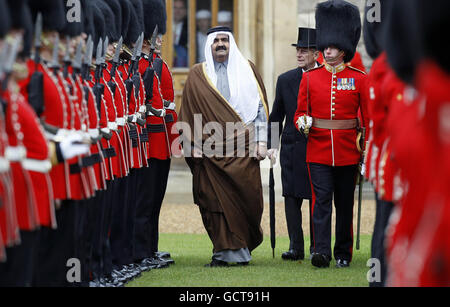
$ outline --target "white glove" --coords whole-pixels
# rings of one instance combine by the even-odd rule
[[[276,164],[278,153],[278,149],[269,149],[267,152],[267,156],[272,162],[272,164]]]
[[[264,160],[267,156],[267,143],[263,142],[258,142],[256,147],[255,150],[255,156],[258,161],[260,161]]]
[[[364,163],[360,164],[360,174],[364,177],[365,177],[366,171],[366,165],[367,164]]]
[[[305,116],[301,116],[297,121],[297,126],[299,130],[305,130],[305,128],[309,128],[308,129],[312,127],[313,121],[312,117],[306,116],[306,123],[305,120]]]
[[[91,145],[83,143],[83,136],[78,133],[71,133],[65,137],[60,143],[60,147],[62,156],[63,156],[64,160],[69,160],[77,156],[80,156],[88,153]]]

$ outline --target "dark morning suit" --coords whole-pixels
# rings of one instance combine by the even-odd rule
[[[297,68],[280,75],[277,82],[276,91],[276,95],[272,111],[269,118],[270,123],[279,122],[280,126],[279,134],[281,138],[280,162],[282,170],[281,174],[282,180],[283,195],[285,199],[286,220],[290,239],[290,250],[295,250],[304,256],[304,243],[303,236],[301,206],[304,199],[311,199],[311,190],[308,172],[306,162],[306,138],[295,128],[293,119],[297,108],[297,101],[299,88],[303,72],[301,68]],[[269,144],[271,138],[269,128]],[[283,122],[286,118],[285,125],[283,128]],[[274,144],[273,148],[277,148],[276,144]]]

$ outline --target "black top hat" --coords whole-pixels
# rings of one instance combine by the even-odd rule
[[[304,28],[300,27],[298,30],[298,39],[297,43],[292,44],[293,47],[304,48],[316,48],[316,30],[311,28]]]
[[[331,46],[333,46],[345,52],[344,61],[349,62],[353,59],[361,34],[361,21],[359,9],[354,5],[348,2],[341,0],[331,0],[318,4],[316,11],[317,46],[320,51],[322,51]]]

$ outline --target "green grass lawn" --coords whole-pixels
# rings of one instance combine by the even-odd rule
[[[371,236],[367,235],[361,236],[361,247],[359,251],[354,250],[353,260],[350,267],[345,269],[337,269],[333,259],[328,269],[319,269],[312,266],[309,260],[309,253],[307,253],[307,259],[301,262],[289,262],[281,260],[281,254],[288,249],[289,241],[288,237],[278,237],[274,260],[272,256],[272,250],[270,246],[270,238],[266,236],[264,241],[257,249],[252,252],[252,260],[249,266],[245,267],[213,268],[205,268],[204,265],[210,262],[212,253],[212,245],[207,235],[175,234],[160,234],[160,251],[169,251],[176,263],[165,269],[155,270],[145,273],[138,279],[128,284],[129,287],[368,287],[366,276],[369,269],[366,265],[367,261],[370,257],[370,248]],[[309,240],[304,244],[309,247]]]

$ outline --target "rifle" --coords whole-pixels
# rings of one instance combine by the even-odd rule
[[[116,48],[114,56],[112,60],[112,66],[110,76],[110,80],[108,81],[108,85],[110,88],[112,92],[113,97],[115,97],[115,93],[117,88],[117,85],[115,81],[114,81],[116,76],[116,72],[119,65],[119,59],[121,48],[122,50],[123,39],[121,36],[120,39],[117,45],[116,44]]]
[[[362,128],[361,129],[361,137],[360,141],[362,153],[361,159],[360,166],[358,181],[359,186],[358,197],[358,211],[357,226],[357,230],[356,249],[359,250],[360,248],[360,234],[361,218],[362,196],[364,181],[364,177],[362,173],[362,165],[364,162],[365,140],[365,138],[366,128],[364,127]]]
[[[41,42],[42,26],[43,22],[42,18],[42,14],[39,12],[37,16],[35,27],[35,31],[34,44],[35,50],[34,57],[35,69],[33,73],[27,86],[28,98],[29,103],[33,109],[36,113],[39,118],[44,110],[43,84],[43,73],[37,69],[39,65],[41,60],[40,55]]]
[[[49,66],[53,71],[56,77],[57,75],[58,77],[58,72],[60,68],[59,59],[59,35],[60,34],[56,33],[54,47],[53,45],[52,60]]]

